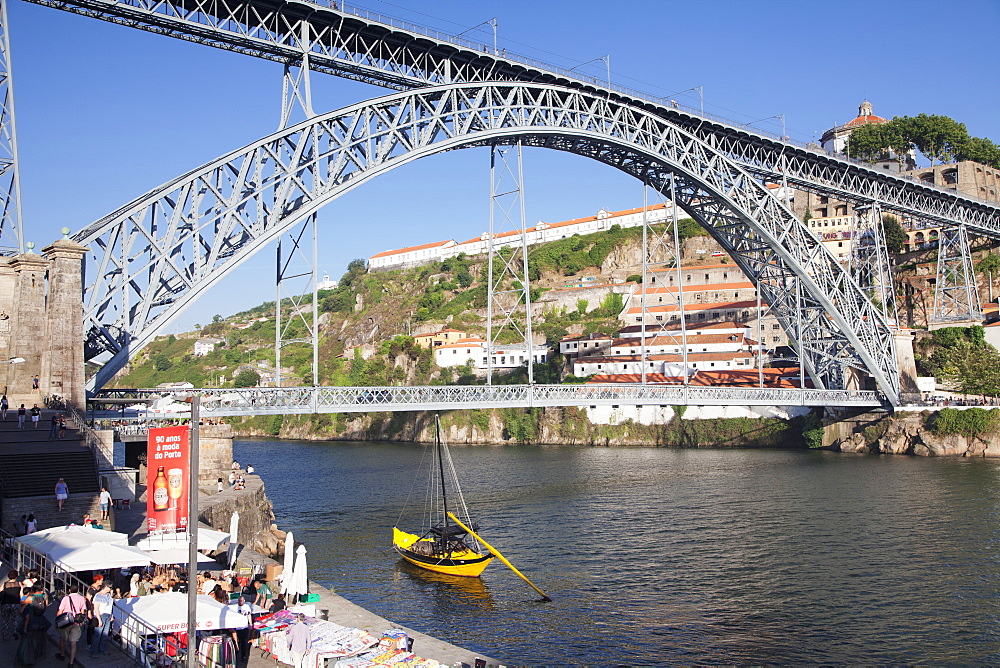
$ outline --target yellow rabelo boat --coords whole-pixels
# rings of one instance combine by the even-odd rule
[[[402,531],[397,527],[393,527],[393,547],[403,559],[418,567],[443,574],[468,577],[478,577],[494,557],[464,528],[449,520],[449,512],[460,512],[458,516],[475,532],[479,527],[470,521],[449,451],[441,438],[439,418],[435,415],[435,440],[432,461],[428,467],[430,474],[427,503],[424,516],[424,527],[419,534]],[[449,499],[449,487],[446,483],[446,469],[450,474],[451,499]],[[449,500],[455,506],[449,508]]]

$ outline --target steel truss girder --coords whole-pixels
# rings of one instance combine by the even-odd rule
[[[873,391],[770,388],[698,387],[674,385],[515,385],[252,388],[226,389],[224,400],[220,399],[218,389],[193,389],[171,395],[178,399],[202,395],[201,416],[236,416],[431,410],[451,410],[465,408],[492,408],[620,405],[651,406],[699,405],[716,406],[791,406],[880,408],[885,406],[879,394]],[[170,395],[155,389],[109,390],[99,392],[96,397],[141,400]]]
[[[899,398],[899,382],[889,324],[821,243],[761,182],[696,137],[652,114],[605,98],[559,87],[523,84],[465,84],[424,89],[391,95],[317,117],[228,154],[149,193],[77,233],[73,239],[91,248],[84,316],[91,359],[102,348],[113,355],[95,377],[93,387],[99,387],[205,290],[290,226],[369,179],[418,158],[443,151],[510,140],[572,152],[604,162],[649,183],[666,184],[674,173],[678,205],[703,224],[762,291],[763,298],[781,311],[789,338],[801,346],[800,354],[818,388],[843,389],[845,366],[865,369],[894,404]]]
[[[891,322],[898,322],[896,304],[895,285],[892,272],[892,266],[885,240],[884,225],[880,205],[876,202],[869,205],[857,207],[853,219],[851,242],[850,271],[860,287],[871,295]]]
[[[401,90],[431,85],[468,82],[513,81],[561,85],[584,91],[597,92],[623,104],[640,107],[683,128],[760,177],[779,182],[784,178],[797,188],[855,203],[880,201],[884,209],[931,220],[946,226],[964,222],[977,233],[1000,239],[1000,205],[957,194],[917,180],[878,171],[869,165],[832,156],[818,149],[794,144],[727,120],[667,105],[665,100],[527,58],[496,54],[486,45],[423,29],[361,10],[339,11],[321,5],[301,2],[274,3],[257,0],[29,0],[36,3],[124,25],[287,64],[302,60],[300,41],[304,23],[310,23],[309,67],[313,70]]]
[[[945,325],[950,324],[962,325],[972,322],[982,322],[982,315],[970,249],[968,232],[965,226],[958,226],[953,228],[942,230],[939,240],[934,306],[931,320],[933,324]]]
[[[0,0],[0,255],[20,254],[25,252],[24,230],[22,226],[19,175],[13,85],[9,37],[9,23],[7,13],[6,0]]]
[[[525,347],[529,385],[533,380],[532,321],[524,193],[522,147],[519,141],[511,145],[494,145],[490,147],[490,206],[487,263],[487,383],[492,385],[494,358],[504,331],[513,332]],[[497,243],[497,238],[517,239],[515,243],[504,246],[504,242]],[[525,316],[523,323],[519,321],[518,314]]]

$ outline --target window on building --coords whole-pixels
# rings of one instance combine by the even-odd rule
[[[704,313],[699,313],[697,319],[700,320],[704,320],[706,316],[706,314]]]

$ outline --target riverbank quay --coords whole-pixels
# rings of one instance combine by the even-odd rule
[[[451,644],[408,627],[390,621],[355,604],[315,581],[309,580],[309,592],[320,599],[307,604],[314,607],[317,617],[344,626],[363,630],[376,637],[381,637],[385,631],[401,629],[414,641],[413,652],[418,656],[451,666],[472,668],[482,661],[488,666],[500,666],[500,661]],[[241,526],[250,508],[240,500],[266,498],[263,482],[257,474],[243,474],[246,484],[243,490],[228,489],[216,494],[200,494],[199,515],[202,519],[212,518],[211,526],[221,530],[228,530],[228,518],[234,509],[239,510]],[[282,564],[276,560],[246,546],[239,548],[236,558],[236,569],[245,568],[254,573],[264,573]],[[254,668],[274,667],[274,659],[268,658],[258,665],[252,656],[250,666]],[[272,517],[270,502],[257,511],[266,517]],[[244,532],[241,528],[239,534],[243,545]],[[254,524],[259,527],[265,524],[259,519]],[[254,651],[254,658],[261,653]],[[138,507],[145,508],[141,502]]]

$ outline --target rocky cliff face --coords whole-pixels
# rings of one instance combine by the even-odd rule
[[[879,419],[855,420],[851,432],[830,441],[831,448],[841,452],[930,456],[1000,457],[1000,440],[989,437],[970,438],[957,434],[937,435],[925,427],[926,414],[919,413],[883,417]]]
[[[246,479],[246,488],[242,490],[228,490],[206,496],[202,495],[199,501],[199,519],[214,528],[229,532],[231,515],[238,511],[240,516],[238,535],[240,543],[259,553],[272,558],[281,553],[285,533],[277,528],[271,502],[266,495],[263,483],[258,476],[247,474]]]

